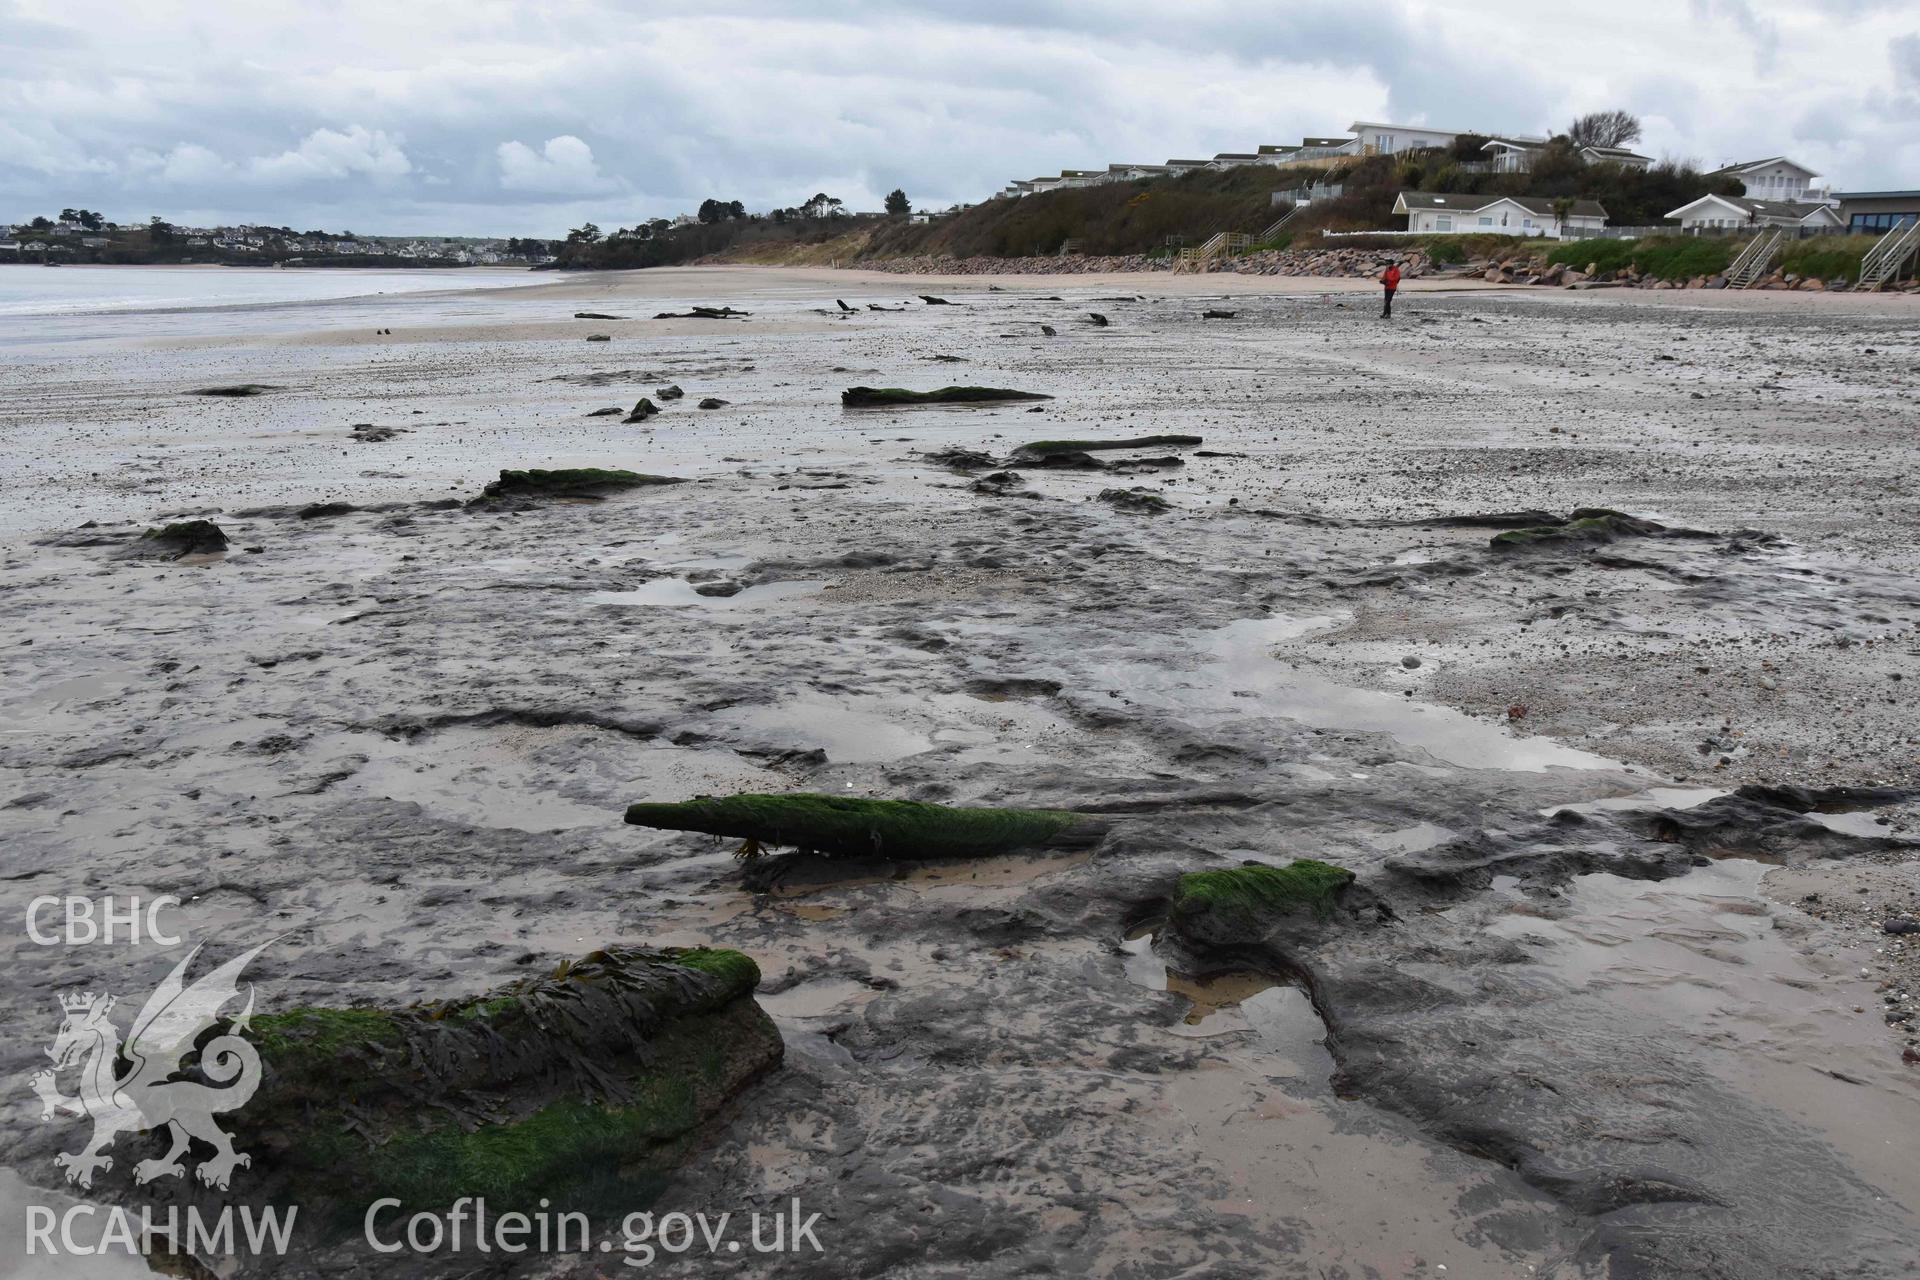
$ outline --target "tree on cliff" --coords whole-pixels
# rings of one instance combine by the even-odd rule
[[[1637,118],[1622,109],[1592,113],[1579,117],[1569,127],[1566,135],[1576,148],[1591,147],[1608,148],[1623,147],[1641,138],[1641,125]]]
[[[842,210],[843,200],[822,192],[815,195],[800,208],[799,213],[808,218],[819,218],[838,215]]]
[[[884,206],[886,213],[892,216],[905,216],[911,212],[911,206],[908,197],[902,188],[896,188],[885,197]]]

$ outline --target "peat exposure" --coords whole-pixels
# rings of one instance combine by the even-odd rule
[[[1170,276],[1096,325],[1119,283],[1092,278],[1057,297],[969,283],[901,309],[883,281],[730,269],[559,282],[462,313],[431,297],[380,297],[367,324],[155,344],[138,328],[0,357],[20,501],[2,511],[0,908],[23,922],[37,898],[161,897],[165,944],[15,947],[0,1004],[19,1104],[3,1114],[9,1204],[301,1210],[286,1253],[234,1256],[183,1239],[159,1267],[236,1276],[612,1275],[629,1261],[712,1276],[1898,1277],[1920,1256],[1920,853],[1914,733],[1920,546],[1908,492],[1920,414],[1907,390],[1919,341],[1898,297],[1441,293],[1406,290],[1387,326],[1367,285]],[[474,1242],[480,1199],[491,1231],[509,1214],[578,1211],[591,1233],[524,1253],[382,1248],[418,1213]],[[628,1214],[736,1214],[726,1236],[673,1255],[620,1229]],[[580,307],[657,320],[613,347],[581,341]],[[914,371],[956,353],[978,385],[928,389]],[[733,1251],[757,1214],[794,1248]],[[388,364],[374,331],[391,323],[425,336]],[[353,420],[406,424],[376,448],[354,443]],[[113,1111],[115,1087],[178,1118]],[[1232,323],[1195,320],[1227,288]],[[142,1015],[192,991],[193,1016]]]

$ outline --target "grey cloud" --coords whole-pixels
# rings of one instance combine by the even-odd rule
[[[1897,87],[1920,90],[1920,33],[1896,38],[1889,42],[1889,51]]]
[[[982,198],[1008,180],[1072,166],[1236,149],[1339,129],[1356,116],[1412,117],[1449,127],[1546,129],[1593,105],[1638,110],[1668,150],[1702,156],[1792,149],[1783,121],[1800,121],[1821,162],[1888,171],[1920,162],[1899,131],[1853,150],[1832,123],[1866,101],[1856,61],[1799,61],[1774,82],[1744,66],[1702,66],[1686,50],[1580,61],[1560,29],[1486,11],[1484,0],[1443,17],[1400,0],[1260,6],[1191,0],[1172,18],[1164,1],[975,0],[710,0],[695,10],[591,0],[571,6],[415,4],[396,9],[364,0],[286,10],[205,0],[193,25],[170,24],[112,0],[66,0],[90,45],[0,60],[0,220],[79,203],[130,219],[154,212],[382,230],[554,234],[589,218],[606,226],[689,209],[709,194],[764,208],[827,190],[865,208],[897,184],[923,205]],[[1694,0],[1698,20],[1764,46],[1771,26],[1741,0]],[[1878,0],[1776,0],[1822,14],[1850,5],[1878,15]],[[1894,68],[1913,86],[1912,38],[1894,43]],[[1669,20],[1660,0],[1624,0],[1623,9]]]

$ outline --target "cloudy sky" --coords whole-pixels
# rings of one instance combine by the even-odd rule
[[[1644,152],[1710,162],[1787,153],[1827,174],[1839,188],[1920,187],[1920,5],[1908,0],[1631,0],[1551,6],[1536,0],[1233,0],[704,0],[696,6],[611,0],[143,0],[0,0],[0,222],[79,205],[127,222],[157,213],[188,224],[243,221],[383,233],[556,235],[589,218],[607,227],[690,210],[709,195],[763,209],[826,191],[863,210],[900,185],[920,207],[983,198],[1013,178],[1116,162],[1203,156],[1342,130],[1357,117],[1480,131],[1547,132],[1582,111],[1624,106],[1645,120]]]

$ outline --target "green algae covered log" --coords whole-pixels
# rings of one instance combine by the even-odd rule
[[[642,1209],[662,1188],[712,1112],[782,1058],[780,1035],[752,997],[760,972],[747,956],[727,950],[610,948],[479,996],[392,1009],[299,1008],[253,1017],[250,1032],[263,1064],[262,1088],[236,1118],[236,1138],[274,1190],[313,1204],[338,1227],[378,1197],[398,1197],[409,1211],[443,1208],[462,1196],[483,1196],[500,1211],[611,1205]]]
[[[987,856],[1033,848],[1077,848],[1095,844],[1105,830],[1105,823],[1070,811],[948,806],[929,803],[800,793],[783,795],[746,794],[676,803],[636,803],[625,811],[627,824],[740,838],[753,844],[789,846],[826,855],[920,859]]]
[[[1053,398],[1049,395],[1010,389],[972,386],[949,386],[929,391],[916,391],[900,388],[853,387],[843,391],[841,397],[843,406],[851,408],[907,406],[925,404],[959,404],[1047,400]]]
[[[1203,443],[1203,437],[1187,434],[1158,434],[1115,440],[1042,440],[1020,445],[1015,453],[1033,456],[1072,452],[1182,446],[1197,446]]]
[[[1174,921],[1185,921],[1207,915],[1240,924],[1271,915],[1307,912],[1322,920],[1331,916],[1337,896],[1356,879],[1352,871],[1315,860],[1301,859],[1284,868],[1256,865],[1185,874],[1179,880],[1170,909]]]
[[[609,493],[640,487],[683,483],[682,479],[634,472],[630,470],[597,468],[502,470],[497,480],[488,484],[482,494],[483,499],[515,497],[602,497]]]

